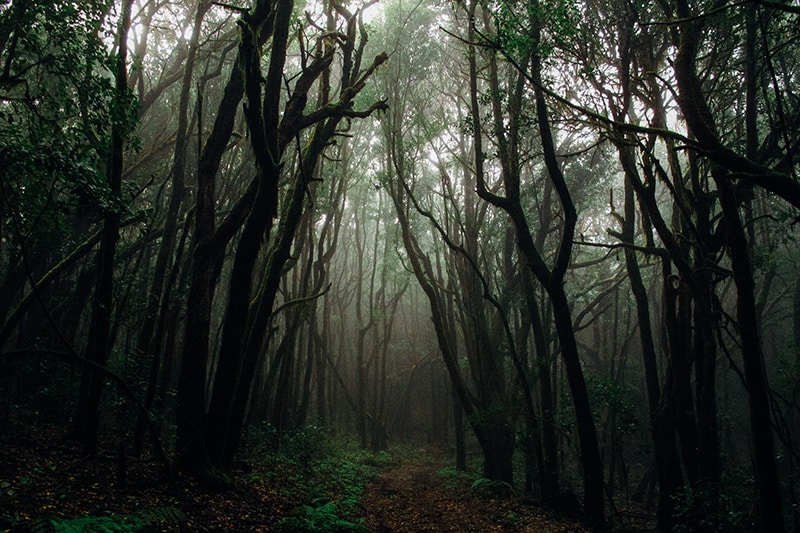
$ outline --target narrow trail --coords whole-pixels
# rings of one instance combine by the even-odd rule
[[[469,481],[455,476],[440,473],[442,464],[428,460],[420,459],[394,466],[383,471],[379,477],[367,486],[363,500],[365,511],[365,520],[368,531],[377,533],[404,532],[424,533],[463,532],[575,532],[588,531],[575,522],[551,514],[530,503],[525,503],[515,498],[497,498],[474,494]]]

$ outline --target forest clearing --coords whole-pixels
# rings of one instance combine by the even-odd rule
[[[800,3],[790,0],[0,0],[0,517],[4,529],[124,531],[163,527],[190,530],[361,531],[545,531],[784,532],[800,530],[800,119]]]

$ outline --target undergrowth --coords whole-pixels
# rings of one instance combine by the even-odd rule
[[[183,525],[187,520],[186,515],[178,509],[166,506],[141,511],[133,514],[101,516],[88,516],[70,519],[39,517],[21,526],[24,531],[32,533],[143,533],[160,530],[165,527]],[[16,532],[20,528],[10,530]]]
[[[471,485],[476,480],[476,474],[469,471],[460,470],[452,466],[448,466],[441,469],[436,473],[443,479],[444,485],[448,488],[457,488]]]
[[[384,451],[374,452],[362,450],[350,439],[333,437],[325,433],[323,429],[313,426],[279,436],[268,426],[262,426],[250,434],[252,461],[259,463],[253,475],[265,477],[264,482],[279,485],[287,497],[301,503],[275,524],[276,531],[283,532],[318,533],[356,533],[365,532],[361,502],[366,484],[377,475],[378,469],[397,460],[394,455]]]

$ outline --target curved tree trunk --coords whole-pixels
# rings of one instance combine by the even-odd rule
[[[237,58],[218,108],[212,130],[203,148],[198,165],[190,287],[187,302],[187,314],[183,349],[177,395],[176,451],[179,458],[179,467],[188,472],[199,472],[208,467],[210,462],[204,439],[206,400],[207,367],[210,357],[210,341],[211,309],[224,250],[227,240],[215,240],[216,198],[216,176],[222,156],[232,135],[236,112],[243,95],[244,83],[241,67],[241,59]]]
[[[215,466],[229,467],[228,454],[225,450],[234,395],[241,379],[252,379],[252,374],[241,376],[244,342],[249,319],[255,265],[264,242],[270,235],[273,222],[277,216],[278,186],[281,164],[281,155],[278,144],[278,112],[284,64],[293,2],[281,2],[275,15],[271,52],[265,90],[272,98],[262,103],[262,78],[260,66],[261,57],[259,39],[263,19],[249,20],[242,25],[241,47],[247,104],[245,112],[256,162],[256,195],[243,228],[235,253],[222,333],[220,353],[208,414],[206,438],[211,460]]]
[[[531,272],[547,291],[550,301],[555,325],[561,349],[561,355],[575,410],[584,483],[584,518],[595,527],[601,528],[605,525],[603,470],[597,435],[575,337],[570,308],[564,288],[564,277],[570,261],[572,245],[577,219],[577,214],[558,161],[549,121],[547,106],[541,86],[541,59],[537,48],[540,40],[541,22],[537,18],[537,7],[535,1],[531,5],[532,42],[530,60],[530,73],[519,72],[533,84],[538,129],[548,176],[558,196],[563,212],[563,224],[561,238],[552,269],[548,267],[534,242],[520,199],[520,176],[515,170],[513,148],[508,152],[511,157],[503,163],[503,180],[505,197],[498,196],[488,190],[483,172],[483,157],[481,139],[480,109],[478,101],[476,54],[474,48],[469,56],[471,105],[476,157],[475,161],[479,196],[508,212],[517,233],[517,243],[521,254]],[[472,1],[469,7],[471,20],[475,20],[476,2]],[[471,25],[467,41],[473,42],[476,38],[475,29]]]

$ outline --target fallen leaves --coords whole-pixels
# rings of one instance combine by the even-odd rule
[[[0,532],[13,523],[32,523],[37,520],[118,520],[122,517],[139,518],[156,509],[174,509],[179,520],[163,522],[159,531],[216,532],[269,532],[285,526],[298,516],[298,510],[313,502],[316,515],[326,510],[325,503],[336,501],[336,513],[340,506],[350,507],[339,521],[339,515],[323,516],[330,523],[364,524],[367,531],[382,533],[396,532],[437,533],[474,531],[487,532],[573,532],[586,531],[577,523],[548,513],[517,498],[493,498],[471,490],[472,478],[443,467],[445,462],[423,452],[396,462],[380,461],[375,464],[380,473],[361,491],[364,475],[361,463],[329,459],[327,467],[318,466],[316,474],[331,477],[338,482],[327,487],[309,479],[308,462],[271,463],[254,467],[252,472],[234,477],[233,488],[211,492],[193,481],[179,476],[174,487],[166,483],[159,464],[149,459],[129,459],[127,466],[128,481],[123,488],[115,485],[116,467],[114,454],[81,457],[77,449],[61,443],[58,428],[46,426],[25,426],[26,438],[20,439],[11,431],[0,431]],[[332,486],[338,487],[335,494],[327,494]]]
[[[436,533],[473,531],[488,532],[574,532],[589,531],[576,522],[550,514],[535,506],[514,498],[491,498],[484,496],[476,496],[471,490],[469,482],[464,479],[456,480],[438,474],[443,465],[424,461],[403,464],[384,471],[377,480],[368,485],[362,502],[366,513],[365,521],[369,531],[382,533],[399,532]]]

